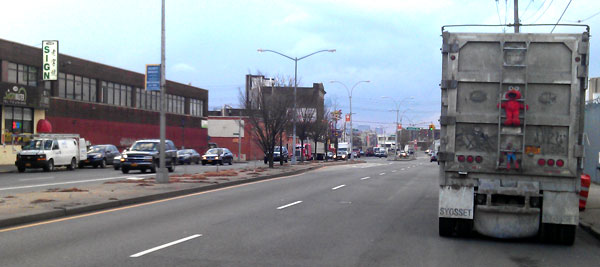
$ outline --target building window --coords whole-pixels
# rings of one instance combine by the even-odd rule
[[[37,68],[30,66],[8,62],[8,66],[7,70],[8,74],[7,81],[13,83],[32,86],[37,86]]]
[[[69,74],[59,73],[58,78],[59,83],[58,88],[58,96],[62,98],[72,99],[77,100],[89,102],[96,102],[96,80],[90,78]]]
[[[194,99],[190,99],[190,115],[202,117],[203,115],[203,102],[202,100]]]
[[[107,82],[102,81],[102,85],[104,98],[104,103],[112,105],[125,106],[131,106],[132,91],[132,87],[115,83]]]
[[[5,132],[9,132],[14,134],[27,133],[33,133],[33,109],[20,107],[5,106],[3,111],[5,119]]]

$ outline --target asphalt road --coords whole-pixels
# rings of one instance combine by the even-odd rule
[[[11,172],[7,173],[0,173],[0,194],[13,193],[36,192],[42,191],[49,188],[81,186],[87,184],[97,184],[112,180],[125,179],[129,177],[153,177],[157,174],[143,173],[137,170],[133,170],[128,174],[124,174],[119,170],[114,170],[112,164],[105,168],[94,168],[90,167],[78,168],[73,171],[69,171],[64,168],[58,168],[52,172],[44,172],[40,169],[29,169],[24,173]],[[226,164],[221,166],[213,165],[177,165],[174,173],[201,173],[207,171],[215,171],[217,167],[221,170],[251,167],[258,166],[264,166],[262,161],[251,161],[242,163],[234,163],[230,166]]]
[[[304,174],[232,187],[159,202],[112,210],[12,229],[0,230],[0,266],[466,266],[595,266],[600,260],[600,242],[580,229],[573,247],[542,244],[532,240],[498,240],[477,236],[470,238],[440,238],[437,231],[437,165],[425,159],[406,162],[391,162],[373,159],[367,163],[348,166],[332,166]]]

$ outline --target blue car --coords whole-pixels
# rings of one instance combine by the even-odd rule
[[[104,168],[108,165],[113,164],[114,157],[121,156],[115,145],[105,144],[103,145],[97,145],[91,146],[88,150],[87,155],[87,159],[79,162],[79,168],[83,168],[85,166],[92,166],[95,168],[99,167]]]

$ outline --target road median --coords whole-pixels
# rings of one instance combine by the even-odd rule
[[[321,162],[279,166],[271,169],[263,167],[190,174],[171,174],[169,184],[157,184],[153,178],[136,178],[134,173],[130,177],[119,180],[84,186],[77,188],[54,188],[36,192],[0,195],[0,228],[32,223],[46,220],[121,207],[202,192],[265,180],[299,174],[318,169],[322,167],[361,163],[361,161],[353,162]]]

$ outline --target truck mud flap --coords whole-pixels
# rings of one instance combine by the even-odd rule
[[[440,186],[439,195],[439,204],[438,217],[443,218],[473,219],[474,195],[474,187],[448,186]]]

